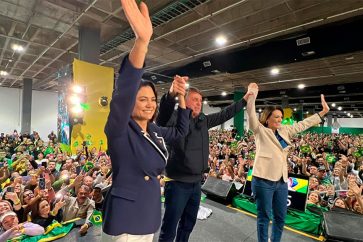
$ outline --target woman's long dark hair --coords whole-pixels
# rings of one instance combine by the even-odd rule
[[[154,94],[156,99],[156,104],[157,102],[157,93],[156,88],[153,82],[146,80],[144,80],[142,79],[138,89],[139,90],[143,87],[147,87],[147,86],[151,88]],[[156,118],[158,110],[158,104],[157,104],[154,114],[149,122],[153,122]]]

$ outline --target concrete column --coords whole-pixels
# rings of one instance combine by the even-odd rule
[[[79,58],[84,61],[96,64],[99,64],[100,46],[100,26],[97,24],[90,26],[90,24],[86,24],[88,25],[81,25],[79,29]]]
[[[327,115],[327,126],[330,127],[332,126],[333,122],[333,116],[331,115]]]
[[[31,132],[31,116],[32,96],[32,79],[28,78],[24,78],[23,81],[22,103],[21,116],[21,132],[22,134]]]
[[[237,113],[234,117],[234,126],[237,130],[237,134],[241,137],[243,137],[244,133],[244,111],[243,109]],[[244,91],[243,88],[239,88],[235,90],[234,95],[234,102],[236,102],[242,99],[244,95]]]

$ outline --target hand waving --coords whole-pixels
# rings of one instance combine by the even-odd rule
[[[147,5],[143,2],[141,2],[138,6],[135,0],[121,0],[121,3],[126,16],[133,30],[136,37],[136,40],[141,42],[144,44],[148,45],[149,42],[153,33],[152,24],[150,18],[148,9]]]
[[[322,116],[329,112],[330,109],[326,101],[325,102],[325,98],[323,94],[321,94],[321,102],[323,110],[320,112],[321,116]]]

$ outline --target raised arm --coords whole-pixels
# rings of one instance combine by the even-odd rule
[[[249,129],[256,133],[258,132],[258,126],[260,125],[255,109],[255,101],[257,97],[258,91],[258,87],[256,83],[250,83],[248,87],[248,91],[246,95],[248,94],[247,105],[247,112],[249,125]]]
[[[171,126],[175,125],[175,123],[171,121],[172,116],[174,112],[174,108],[176,103],[175,97],[176,97],[181,94],[185,96],[185,88],[186,82],[189,78],[185,76],[182,77],[177,75],[174,78],[174,79],[170,88],[169,92],[162,96],[159,107],[159,113],[157,117],[156,122],[159,126]]]
[[[289,132],[289,136],[291,137],[297,133],[301,132],[313,126],[318,124],[322,121],[322,117],[329,111],[329,107],[325,100],[324,96],[325,95],[321,94],[321,101],[323,110],[318,113],[299,122],[291,126],[285,126],[286,128]]]
[[[110,113],[105,128],[105,132],[107,136],[117,135],[125,131],[133,109],[137,92],[143,73],[142,67],[143,67],[148,47],[153,31],[148,9],[145,3],[141,2],[138,6],[135,0],[121,0],[122,6],[125,14],[135,34],[135,43],[128,57],[124,61],[121,66],[119,74],[120,74],[115,84],[115,88],[113,92],[112,99],[110,106]]]

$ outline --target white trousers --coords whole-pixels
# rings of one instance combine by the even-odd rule
[[[154,234],[140,235],[123,234],[115,236],[112,236],[102,232],[102,237],[101,241],[104,242],[152,242],[153,240]]]

